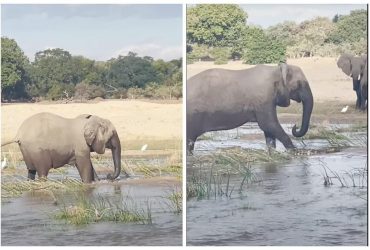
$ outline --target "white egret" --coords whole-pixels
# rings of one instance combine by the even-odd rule
[[[146,144],[141,147],[141,151],[145,151],[147,149],[148,145]]]

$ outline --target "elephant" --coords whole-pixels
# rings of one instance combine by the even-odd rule
[[[363,110],[365,109],[365,105],[367,98],[367,89],[363,90],[360,83],[362,78],[365,67],[367,63],[367,55],[358,56],[358,57],[345,53],[340,56],[337,62],[337,66],[342,69],[343,72],[347,75],[351,77],[353,81],[353,89],[356,93],[357,98],[356,103],[356,109],[360,109]],[[366,74],[366,79],[367,77],[367,72]],[[367,83],[367,78],[366,81]]]
[[[366,109],[368,97],[368,63],[366,60],[366,63],[363,70],[362,69],[362,74],[360,82],[361,94],[362,97],[361,102],[361,109],[364,110]]]
[[[276,106],[286,107],[290,105],[290,99],[303,104],[303,115],[300,130],[294,125],[292,132],[295,137],[301,137],[305,135],[308,130],[312,111],[314,103],[312,93],[307,80],[302,70],[296,66],[282,63],[276,66],[258,65],[252,68],[241,70],[209,69],[198,74],[189,79],[187,85],[187,107],[186,111],[187,127],[186,131],[187,135],[187,149],[188,155],[192,153],[196,139],[202,134],[209,131],[226,130],[236,128],[248,122],[257,122],[261,130],[263,130],[266,142],[268,148],[276,148],[276,139],[282,142],[286,149],[291,149],[295,148],[290,138],[284,131],[279,122],[277,117]]]
[[[121,171],[121,146],[119,137],[116,130],[110,121],[94,115],[84,114],[72,119],[65,118],[51,113],[44,112],[33,115],[24,121],[20,127],[14,139],[1,145],[2,146],[15,142],[19,145],[22,154],[28,171],[28,179],[35,180],[36,171],[39,177],[47,177],[48,173],[51,168],[58,168],[67,164],[76,166],[81,178],[84,183],[90,183],[98,179],[90,158],[90,152],[95,152],[99,154],[103,154],[106,148],[111,149],[114,166],[114,175],[108,174],[107,179],[114,180],[119,176]]]

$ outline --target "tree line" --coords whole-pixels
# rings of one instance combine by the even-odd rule
[[[319,17],[299,23],[288,21],[271,26],[265,29],[260,27],[247,24],[248,14],[239,5],[221,4],[201,4],[187,8],[187,62],[191,63],[198,60],[214,60],[215,64],[224,64],[230,59],[241,59],[247,64],[274,63],[284,61],[289,58],[320,56],[337,56],[343,53],[349,53],[357,55],[367,53],[367,11],[362,9],[351,11],[349,15],[336,15],[331,19],[324,17]]]
[[[74,56],[69,52],[60,48],[43,50],[36,53],[33,63],[28,59],[15,40],[2,36],[1,41],[2,64],[1,71],[1,79],[2,101],[23,100],[40,100],[44,99],[55,100],[89,100],[97,97],[106,98],[146,98],[169,99],[182,97],[182,59],[176,59],[167,62],[161,59],[156,60],[148,56],[141,57],[131,51],[125,56],[120,55],[107,61],[95,61],[82,56]]]

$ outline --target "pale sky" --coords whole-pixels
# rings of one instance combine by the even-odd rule
[[[312,19],[319,16],[327,17],[331,19],[337,14],[348,15],[351,10],[360,9],[367,9],[366,4],[325,4],[321,5],[317,4],[276,4],[278,5],[268,4],[265,5],[261,4],[248,4],[246,5],[239,5],[248,13],[247,23],[261,26],[264,28],[286,21],[294,21],[298,23],[303,22],[301,21]]]
[[[119,55],[126,55],[128,51],[136,52],[140,56],[153,56],[156,60],[160,58],[166,60],[177,59],[182,56],[182,5],[164,5],[160,4],[154,5],[122,5],[118,4],[112,5],[98,4],[82,5],[33,5],[19,4],[15,5],[3,4],[1,8],[1,35],[15,40],[32,62],[36,52],[50,48],[61,48],[67,50],[73,55],[81,55],[91,59],[104,61]]]
[[[35,52],[50,48],[59,48],[66,49],[74,55],[81,55],[96,60],[107,60],[120,54],[125,56],[128,51],[133,51],[142,56],[151,56],[157,59],[169,60],[182,57],[182,4],[176,4],[169,5],[155,4],[122,5],[90,4],[68,5],[24,4],[18,5],[2,4],[1,9],[1,35],[15,39],[27,56],[33,61]],[[241,6],[248,14],[247,23],[258,25],[264,28],[285,21],[294,21],[299,22],[321,16],[333,18],[335,14],[349,14],[352,9],[366,9],[366,4],[327,4],[323,5],[313,4],[298,5],[290,4],[285,5],[261,4],[246,4]]]

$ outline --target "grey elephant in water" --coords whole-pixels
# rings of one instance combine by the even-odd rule
[[[308,82],[303,72],[299,67],[283,63],[275,66],[258,65],[252,68],[243,70],[212,69],[201,72],[189,79],[187,83],[187,148],[188,154],[192,152],[197,137],[206,132],[211,131],[232,129],[240,126],[248,122],[257,122],[259,126],[264,132],[266,143],[269,147],[276,147],[276,139],[280,140],[287,149],[294,148],[292,141],[282,128],[278,120],[276,110],[276,106],[286,107],[290,105],[290,99],[303,103],[303,116],[301,126],[298,131],[295,125],[292,130],[294,137],[301,137],[305,135],[308,129],[314,102],[311,90]]]
[[[345,53],[340,56],[337,62],[337,66],[342,69],[344,73],[352,78],[353,84],[353,89],[356,93],[357,98],[356,101],[356,109],[364,110],[366,108],[367,94],[367,55],[355,56]],[[366,70],[364,69],[366,65]]]
[[[120,174],[121,170],[121,146],[119,137],[112,123],[108,120],[92,115],[81,115],[73,119],[67,119],[51,113],[39,113],[25,120],[18,130],[16,137],[12,140],[1,145],[2,146],[15,142],[18,143],[28,170],[28,178],[34,180],[37,171],[38,177],[46,177],[51,168],[58,168],[68,164],[76,166],[83,182],[90,183],[98,178],[92,164],[90,157],[90,152],[95,152],[100,154],[104,153],[106,148],[111,148],[114,165],[114,175],[108,174],[107,178],[112,180],[117,178]]]

